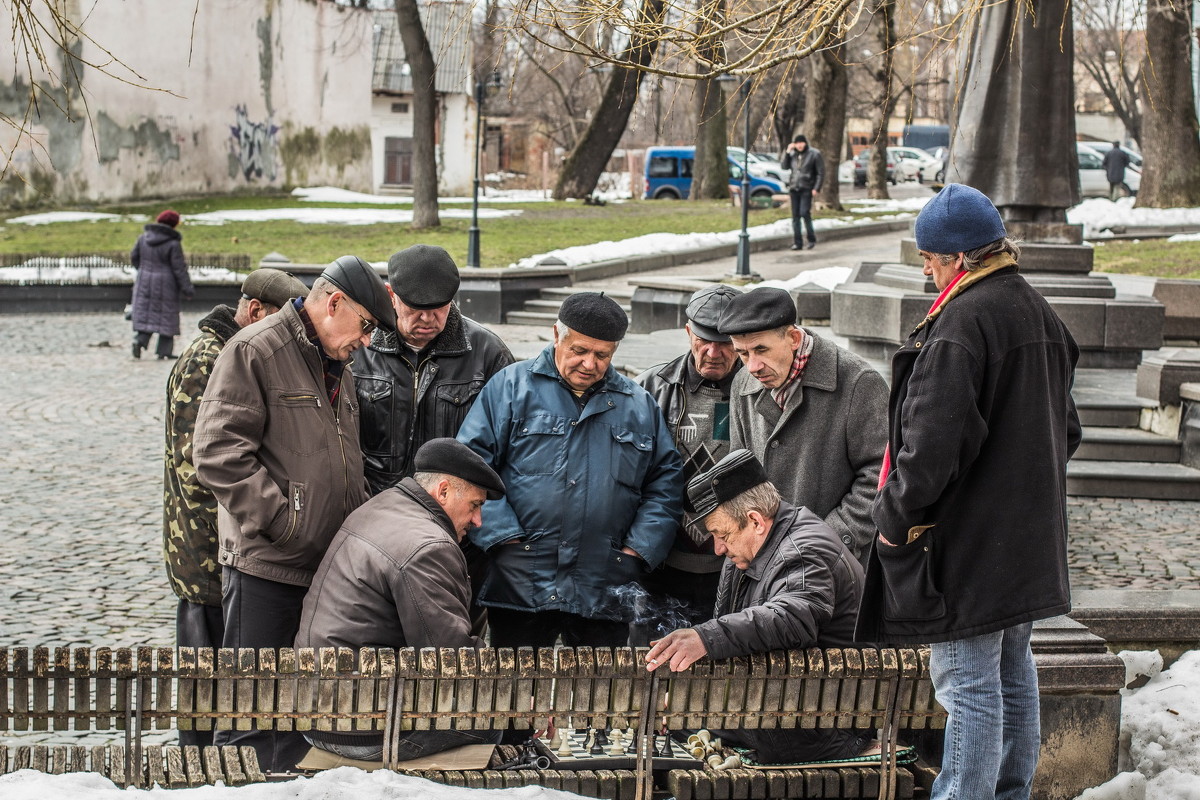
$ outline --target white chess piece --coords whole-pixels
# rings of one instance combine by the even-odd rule
[[[561,757],[568,757],[572,755],[571,743],[570,738],[569,731],[563,730],[560,743],[556,754]]]
[[[611,745],[609,751],[609,755],[618,756],[623,755],[624,750],[622,744],[622,733],[618,728],[611,731]]]

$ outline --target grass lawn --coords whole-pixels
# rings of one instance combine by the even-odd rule
[[[1095,248],[1094,269],[1103,272],[1143,275],[1168,278],[1200,279],[1200,241],[1167,242],[1161,238],[1135,241],[1107,241]]]
[[[350,252],[373,261],[385,261],[391,253],[416,243],[435,244],[446,248],[460,265],[465,263],[469,220],[443,218],[441,227],[417,231],[405,224],[344,225],[299,223],[290,221],[230,222],[220,225],[187,225],[187,215],[229,209],[341,207],[363,209],[365,205],[310,203],[286,196],[234,196],[177,201],[168,204],[183,215],[184,251],[220,254],[247,253],[255,264],[263,255],[276,250],[297,263],[325,263]],[[493,207],[522,210],[520,216],[480,220],[482,267],[506,267],[517,259],[554,249],[661,232],[676,233],[729,231],[740,228],[740,210],[723,201],[635,201],[595,206],[579,202],[505,203]],[[64,255],[128,251],[143,228],[140,222],[87,222],[38,225],[6,224],[0,219],[0,253],[26,253]],[[100,212],[152,216],[167,205],[161,202],[150,205],[113,205],[88,209]],[[790,216],[786,206],[777,209],[751,210],[750,226],[769,223]]]

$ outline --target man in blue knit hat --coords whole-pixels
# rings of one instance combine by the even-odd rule
[[[870,554],[856,640],[931,644],[931,672],[938,699],[949,712],[942,769],[933,786],[932,798],[1028,798],[1041,745],[1037,677],[1030,646],[1032,622],[1070,611],[1067,559],[1066,462],[1080,442],[1080,424],[1070,392],[1079,348],[1045,299],[1018,274],[1018,250],[990,199],[970,186],[949,184],[924,207],[915,224],[916,244],[939,294],[928,314],[893,357],[888,446],[872,517],[879,533]]]

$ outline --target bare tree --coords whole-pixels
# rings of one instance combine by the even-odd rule
[[[894,91],[894,73],[895,17],[896,7],[895,0],[882,0],[873,23],[877,44],[877,54],[871,71],[875,89],[875,100],[871,117],[873,138],[871,154],[867,168],[867,181],[868,197],[872,199],[888,199],[886,168],[889,126],[892,115],[897,103],[897,97]]]
[[[848,71],[843,60],[844,44],[816,54],[807,61],[812,74],[807,84],[806,108],[811,110],[806,121],[807,136],[812,146],[819,150],[825,158],[827,174],[823,184],[815,199],[821,207],[842,211],[837,170],[845,131],[848,82]]]
[[[1142,64],[1145,53],[1143,27],[1146,9],[1142,0],[1077,0],[1073,5],[1075,16],[1075,49],[1076,65],[1087,73],[1124,125],[1129,136],[1140,143],[1142,122],[1140,89]]]
[[[436,63],[420,17],[417,0],[395,0],[398,27],[410,71],[413,93],[413,213],[412,228],[421,229],[440,225],[438,209],[438,182],[436,156],[436,124],[438,113],[438,100],[435,85]]]
[[[1142,141],[1145,167],[1136,204],[1140,207],[1188,207],[1200,205],[1200,134],[1192,88],[1192,65],[1191,50],[1193,23],[1190,3],[1173,0],[1148,0],[1145,31],[1147,55],[1142,67],[1142,86],[1145,98],[1145,121]]]

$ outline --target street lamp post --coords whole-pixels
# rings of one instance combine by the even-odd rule
[[[750,186],[749,153],[751,144],[749,99],[751,78],[747,77],[741,85],[740,90],[744,120],[744,138],[743,142],[744,156],[741,183],[741,228],[738,241],[736,263],[736,275],[741,278],[750,278],[750,250],[748,230],[748,214],[750,198]]]
[[[475,98],[477,110],[474,163],[473,191],[471,224],[468,231],[467,267],[480,268],[480,230],[478,224],[478,200],[481,178],[481,154],[483,147],[483,128],[485,102],[488,96],[495,93],[500,87],[501,81],[499,71],[493,71],[487,80],[478,80],[475,85]]]

